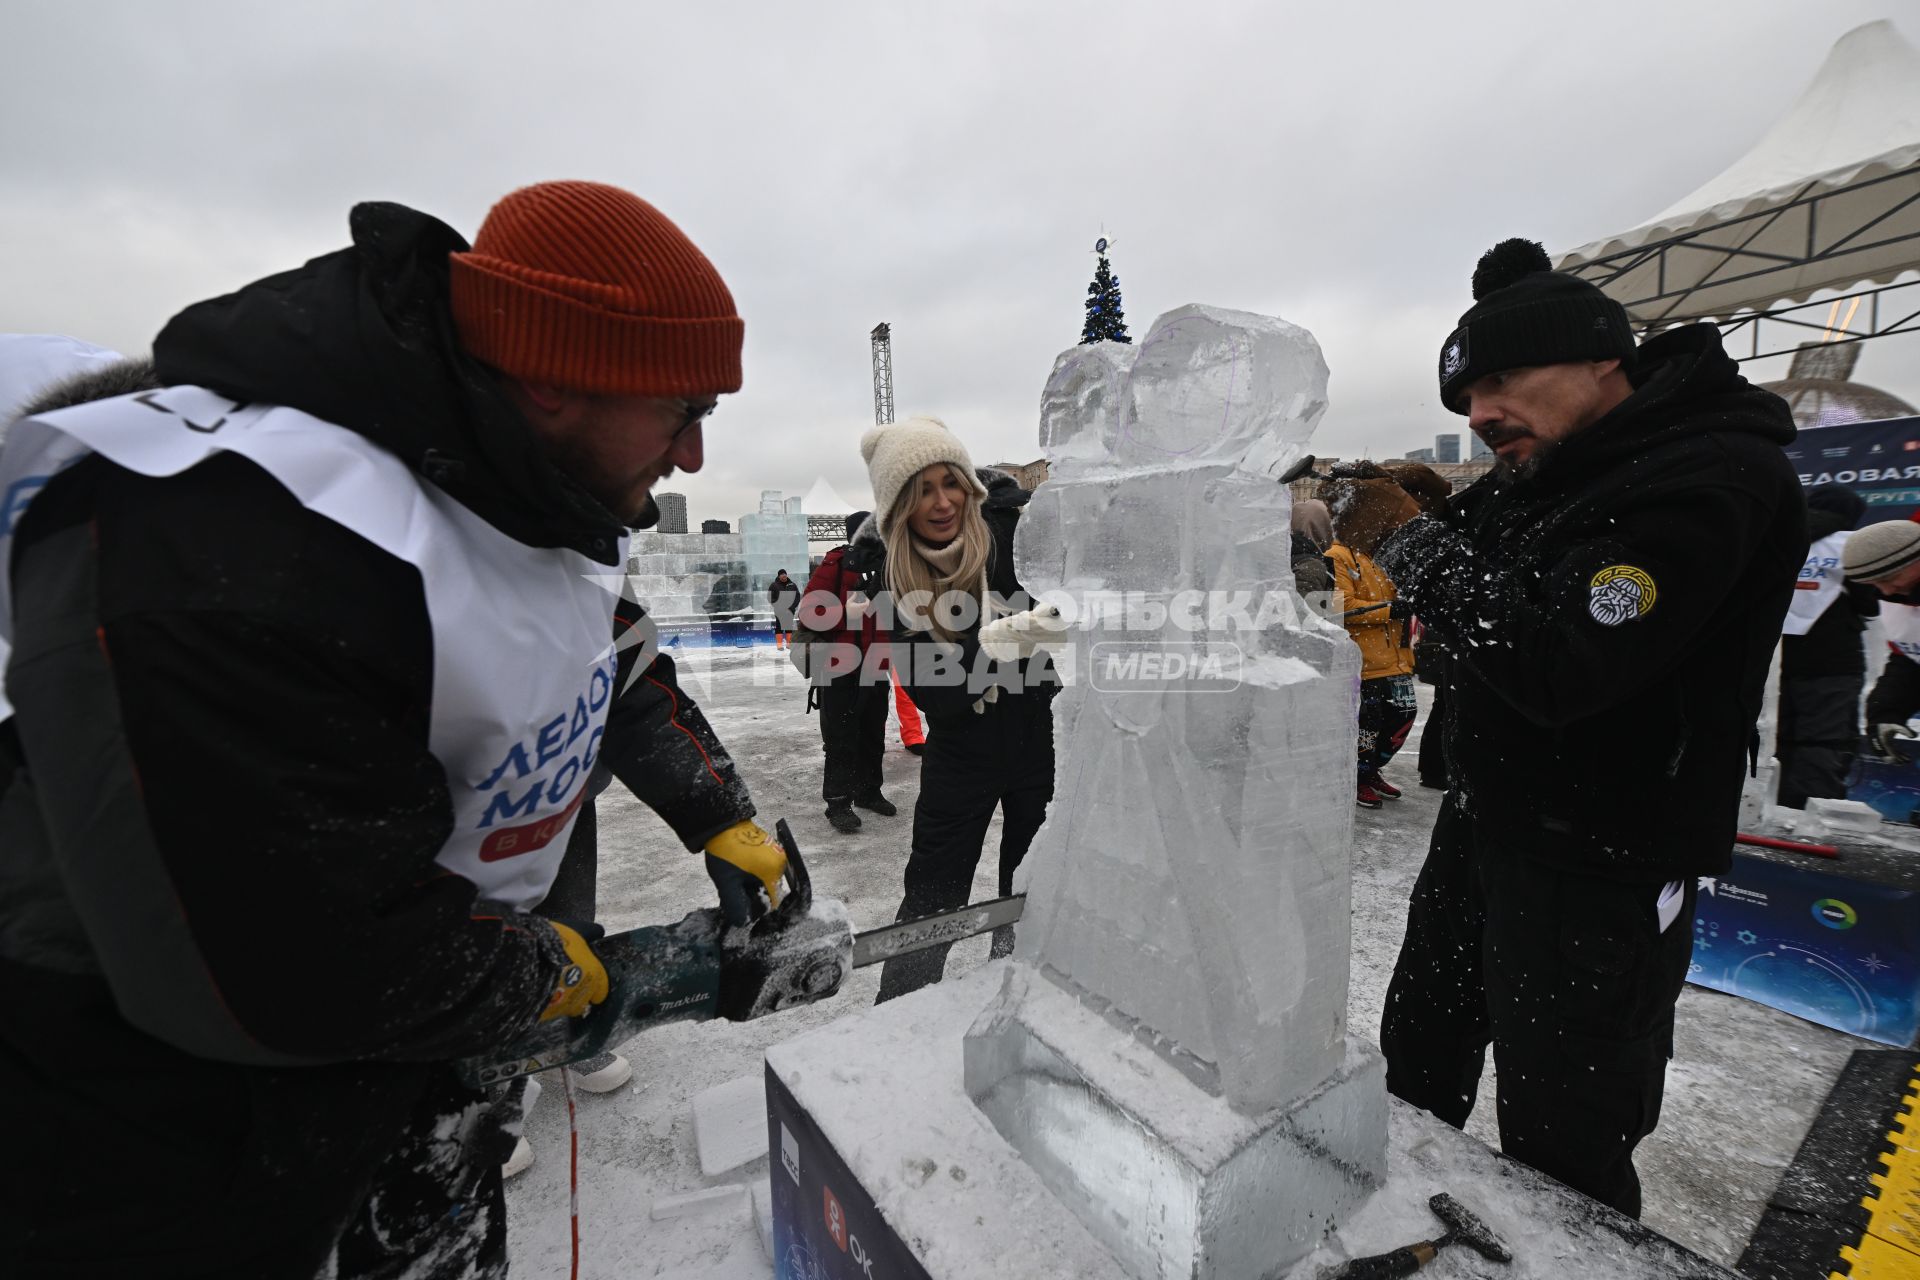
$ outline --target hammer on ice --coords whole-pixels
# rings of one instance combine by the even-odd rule
[[[1313,454],[1303,456],[1285,470],[1279,477],[1279,484],[1288,485],[1307,476],[1322,480],[1331,479],[1328,475],[1315,469],[1317,460]]]
[[[1512,1261],[1511,1253],[1480,1219],[1448,1194],[1443,1192],[1429,1198],[1429,1208],[1449,1229],[1436,1239],[1417,1242],[1385,1254],[1352,1260],[1338,1275],[1343,1280],[1382,1280],[1410,1275],[1433,1259],[1440,1249],[1451,1244],[1464,1244],[1490,1260],[1504,1264]]]

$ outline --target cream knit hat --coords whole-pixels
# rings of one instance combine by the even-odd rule
[[[900,493],[923,468],[943,462],[957,466],[981,502],[988,495],[963,444],[938,419],[920,416],[870,429],[861,440],[861,453],[868,466],[874,498],[873,520],[883,538],[889,531],[888,521]]]
[[[1920,526],[1909,519],[1872,524],[1853,532],[1847,540],[1843,554],[1843,573],[1849,581],[1869,583],[1888,578],[1920,561]]]

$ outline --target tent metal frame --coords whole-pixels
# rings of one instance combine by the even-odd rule
[[[1797,341],[1812,341],[1800,333],[1790,333],[1775,339],[1788,345],[1762,350],[1762,330],[1783,326],[1817,332],[1821,343],[1836,345],[1862,342],[1876,337],[1920,332],[1920,281],[1908,281],[1815,301],[1759,310],[1719,323],[1724,338],[1746,329],[1749,337],[1749,354],[1734,357],[1741,362],[1791,354]],[[1795,313],[1824,308],[1827,318],[1823,321],[1796,318]],[[1865,324],[1856,326],[1853,319],[1862,300],[1868,302]],[[1882,297],[1903,292],[1901,299],[1889,299],[1890,305],[1883,312]],[[1843,304],[1852,304],[1845,307],[1845,320],[1838,319]]]
[[[846,515],[807,515],[808,542],[827,542],[838,543],[846,541]]]
[[[1620,299],[1632,318],[1646,333],[1708,317],[1677,313],[1694,294],[1706,287],[1741,283],[1891,245],[1913,243],[1916,265],[1920,267],[1920,232],[1867,240],[1874,228],[1920,200],[1920,191],[1899,200],[1826,246],[1819,243],[1820,211],[1831,201],[1893,181],[1910,180],[1920,172],[1920,160],[1899,170],[1817,193],[1809,181],[1791,201],[1659,240],[1606,254],[1566,270],[1605,289],[1620,278],[1651,263],[1656,267],[1654,291],[1642,297]],[[1795,256],[1753,249],[1752,242],[1795,210],[1806,210],[1805,251]],[[1667,288],[1669,257],[1682,252],[1719,255],[1720,261],[1686,287]],[[1828,306],[1832,300],[1758,309],[1721,324],[1727,331],[1763,320],[1774,320],[1807,306]],[[1857,340],[1905,330],[1914,317],[1906,316],[1894,326],[1878,328],[1879,296],[1886,288],[1845,295],[1842,301],[1857,297],[1874,297],[1874,328],[1847,340]],[[1643,315],[1648,308],[1659,308],[1658,316]]]

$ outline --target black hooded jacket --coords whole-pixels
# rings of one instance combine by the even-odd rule
[[[50,482],[20,522],[11,571],[20,644],[6,674],[16,713],[0,729],[0,1128],[31,1154],[0,1187],[0,1236],[25,1248],[101,1249],[139,1274],[214,1273],[209,1258],[288,1257],[289,1240],[324,1240],[352,1204],[427,1080],[424,1064],[497,1049],[533,1022],[566,962],[550,929],[476,899],[475,886],[434,863],[454,821],[445,774],[430,750],[433,644],[419,570],[305,507],[252,461],[224,453],[174,477],[145,477],[92,456]],[[456,348],[447,305],[447,253],[465,246],[443,223],[395,205],[362,205],[353,212],[354,246],[181,313],[155,341],[159,379],[306,410],[375,440],[514,539],[616,563],[619,522],[557,472],[493,377]],[[627,684],[641,646],[624,649],[601,757],[691,848],[754,811],[732,763],[662,657]],[[143,1180],[139,1195],[89,1189],[103,1165]],[[613,630],[648,626],[636,605],[619,602]]]
[[[1448,521],[1422,516],[1391,536],[1375,558],[1454,657],[1449,769],[1480,832],[1528,855],[1626,880],[1662,880],[1723,871],[1729,862],[1739,793],[1772,652],[1809,540],[1798,477],[1780,449],[1795,433],[1784,401],[1745,382],[1711,326],[1696,324],[1661,335],[1641,346],[1631,396],[1598,422],[1562,443],[1533,475],[1514,481],[1485,477]]]

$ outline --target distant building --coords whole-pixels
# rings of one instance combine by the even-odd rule
[[[1460,449],[1460,437],[1455,433],[1436,434],[1435,440],[1433,462],[1455,464],[1461,462]]]
[[[1408,451],[1405,456],[1406,460],[1430,464],[1436,460],[1434,450],[1430,448],[1421,448]]]
[[[656,529],[661,533],[676,534],[688,533],[687,499],[683,494],[662,492],[654,495],[661,516]]]
[[[1469,461],[1476,462],[1484,460],[1490,462],[1495,458],[1494,451],[1476,434],[1469,434],[1471,444]]]
[[[1492,469],[1494,459],[1489,457],[1477,460],[1450,463],[1438,462],[1431,464],[1436,473],[1449,482],[1456,493],[1464,489]]]
[[[701,534],[729,534],[731,530],[729,522],[725,520],[713,519],[702,520],[701,529]]]
[[[1042,459],[1024,464],[997,462],[989,464],[989,469],[1000,471],[1012,476],[1022,489],[1030,492],[1046,481],[1049,474],[1049,468],[1046,459]]]

